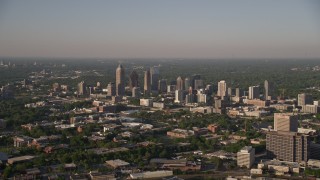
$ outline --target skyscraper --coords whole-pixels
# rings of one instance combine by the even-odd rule
[[[190,80],[187,76],[184,81],[184,87],[185,85],[184,89],[187,90],[188,90],[191,85]]]
[[[158,91],[158,87],[159,75],[159,67],[155,66],[153,67],[151,67],[150,70],[150,76],[151,90],[154,91]]]
[[[149,70],[147,70],[146,72],[145,70],[144,77],[144,93],[145,95],[149,95],[151,90],[151,75]]]
[[[109,82],[108,86],[107,87],[108,92],[107,93],[108,96],[115,96],[116,94],[116,87],[114,83],[113,82]]]
[[[252,99],[259,99],[260,92],[259,91],[259,86],[250,86],[249,89],[249,97],[247,98]]]
[[[158,89],[160,93],[164,93],[167,92],[167,80],[165,79],[161,79],[160,81],[159,79],[159,83],[158,88],[160,89]]]
[[[225,81],[224,80],[220,80],[222,81],[218,82],[218,87],[217,96],[223,97],[227,95],[227,85]]]
[[[267,100],[271,100],[275,98],[274,92],[274,88],[273,83],[270,82],[266,80],[264,82],[264,99]]]
[[[298,106],[301,106],[309,104],[313,104],[313,100],[312,95],[303,93],[302,94],[298,94]]]
[[[133,86],[134,87],[138,87],[139,86],[139,82],[138,81],[139,77],[136,71],[134,70],[133,70],[130,75],[129,78],[129,86],[132,91]]]
[[[123,67],[120,63],[116,70],[116,94],[117,96],[121,96],[125,95],[125,72]]]
[[[181,77],[180,75],[177,79],[176,84],[177,82],[176,86],[176,90],[184,90],[184,83],[183,85],[184,82],[182,78]]]
[[[243,93],[241,89],[240,88],[236,88],[236,91],[235,96],[238,97],[242,97],[243,95]]]
[[[87,94],[86,85],[87,84],[83,81],[78,84],[77,92],[78,90],[78,95],[82,95]]]
[[[203,80],[199,79],[196,79],[194,82],[194,89],[198,90],[204,87],[204,85]]]
[[[184,94],[184,91],[182,90],[175,90],[175,102],[180,103],[184,101],[184,96],[185,98]]]

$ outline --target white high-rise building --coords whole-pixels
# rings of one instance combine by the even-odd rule
[[[218,87],[217,96],[223,97],[227,95],[227,85],[225,81],[224,80],[220,80],[222,81],[218,82]]]

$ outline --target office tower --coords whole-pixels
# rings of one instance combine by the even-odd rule
[[[109,82],[109,84],[107,86],[107,91],[108,89],[107,95],[110,96],[115,96],[116,94],[116,88],[115,83],[111,82]]]
[[[210,96],[213,94],[213,86],[210,84],[208,84],[205,89],[207,95]]]
[[[172,93],[175,92],[176,88],[176,85],[168,85],[167,87],[167,91],[168,93]]]
[[[238,97],[242,97],[243,96],[243,92],[240,88],[236,88],[235,96]]]
[[[132,97],[136,98],[140,98],[141,93],[140,88],[141,87],[133,87],[132,90]]]
[[[238,152],[237,153],[237,164],[240,168],[241,167],[251,168],[251,167],[253,164],[255,160],[255,149],[250,146],[246,146],[244,147]]]
[[[99,82],[97,82],[96,87],[101,87],[101,83]]]
[[[190,80],[188,77],[186,79],[185,77],[184,84],[184,89],[187,90],[188,90],[191,85]]]
[[[228,96],[232,97],[231,96],[233,95],[233,89],[230,87],[228,87],[227,92]]]
[[[260,92],[259,91],[259,86],[250,86],[249,89],[249,99],[259,99]]]
[[[187,104],[190,103],[196,103],[197,101],[196,95],[194,94],[188,94],[187,93],[186,98],[185,100]]]
[[[200,103],[207,103],[207,95],[205,94],[197,94],[197,102]]]
[[[194,89],[198,90],[204,87],[204,85],[203,80],[199,79],[196,79],[194,82]]]
[[[176,81],[176,90],[184,90],[184,83],[183,85],[184,82],[182,78],[180,77],[182,76],[179,76]]]
[[[134,87],[138,87],[139,85],[138,79],[139,79],[138,73],[134,70],[133,70],[130,75],[129,78],[129,86],[132,91],[133,86]]]
[[[274,113],[274,130],[277,131],[286,131],[297,132],[298,128],[298,116],[290,113]]]
[[[218,96],[222,97],[227,96],[227,85],[225,81],[224,80],[220,80],[222,81],[218,82],[218,87],[217,96]]]
[[[298,94],[298,106],[301,106],[309,104],[313,104],[313,99],[311,95],[309,94],[301,93],[303,94]]]
[[[146,72],[145,70],[144,77],[144,93],[145,95],[149,95],[151,91],[151,75],[149,70],[147,70]]]
[[[175,102],[180,103],[184,101],[184,91],[182,90],[175,90]]]
[[[195,88],[195,80],[197,80],[201,79],[201,75],[197,74],[193,74],[195,75],[192,75],[191,80],[191,85],[194,90]]]
[[[125,72],[123,67],[120,63],[116,70],[116,94],[117,96],[121,96],[125,95]]]
[[[275,99],[274,90],[274,88],[273,83],[270,82],[266,80],[264,82],[264,99],[267,100],[271,100]]]
[[[155,67],[151,67],[150,70],[150,76],[151,90],[154,91],[158,91],[158,87],[159,75],[159,67],[153,66]]]
[[[160,89],[158,89],[160,93],[164,93],[167,92],[167,80],[165,79],[161,79],[160,81],[159,79],[159,83],[158,88]]]
[[[79,83],[78,82],[78,86],[77,90],[78,88],[77,92],[78,90],[78,95],[82,95],[87,94],[86,85],[87,84],[83,81]]]
[[[266,144],[267,156],[272,159],[274,158],[285,161],[294,162],[305,162],[309,159],[310,155],[310,140],[309,136],[301,134],[294,132],[272,131],[271,131],[266,134]]]

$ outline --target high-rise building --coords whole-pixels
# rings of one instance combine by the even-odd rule
[[[129,86],[132,91],[133,86],[134,87],[138,87],[139,85],[139,80],[138,82],[139,77],[137,72],[134,70],[133,70],[130,75],[129,78]]]
[[[141,93],[140,88],[141,87],[133,87],[132,90],[132,97],[136,98],[140,98]]]
[[[117,96],[121,96],[125,95],[125,71],[122,65],[120,63],[116,70],[116,94]]]
[[[259,86],[250,86],[249,89],[249,97],[247,98],[252,99],[259,99],[260,92],[259,91]]]
[[[170,93],[174,93],[176,89],[176,85],[168,85],[167,88],[167,92]]]
[[[188,90],[191,85],[191,84],[190,80],[187,76],[184,81],[184,87],[185,85],[184,89],[187,90]]]
[[[244,147],[238,152],[237,153],[237,164],[240,168],[241,167],[251,168],[251,167],[253,164],[255,160],[255,149],[250,146],[246,146]]]
[[[275,158],[279,160],[293,162],[307,162],[307,161],[310,157],[310,140],[309,136],[301,134],[294,132],[272,131],[271,131],[266,134],[266,146],[267,154],[268,158],[272,159]]]
[[[202,88],[204,88],[204,84],[202,79],[196,79],[194,82],[194,89],[198,90]]]
[[[218,82],[218,87],[217,96],[218,96],[222,97],[227,96],[227,85],[225,81],[224,80],[220,80],[222,81]]]
[[[158,87],[159,75],[159,67],[155,66],[153,67],[151,67],[150,70],[150,78],[151,90],[154,91],[158,91]]]
[[[234,93],[234,89],[230,87],[228,87],[227,93],[229,97],[230,95],[230,97],[234,95],[233,91]]]
[[[298,106],[301,106],[309,104],[313,104],[313,100],[312,95],[303,93],[302,94],[298,94]]]
[[[213,86],[210,84],[208,84],[205,89],[207,95],[210,96],[213,94]]]
[[[179,76],[176,81],[176,90],[184,90],[184,82],[182,78],[180,77],[182,76]]]
[[[197,101],[196,95],[194,94],[188,94],[187,93],[186,98],[185,100],[187,104],[190,103],[196,103]]]
[[[83,81],[79,83],[78,86],[77,90],[78,94],[79,95],[83,95],[87,94],[86,83]]]
[[[197,102],[200,103],[207,103],[207,95],[205,94],[197,94]]]
[[[108,92],[107,93],[108,96],[115,96],[116,94],[116,87],[114,83],[113,82],[109,82],[108,86],[107,87]]]
[[[149,70],[147,70],[146,72],[145,70],[144,77],[144,93],[145,95],[149,95],[151,91],[151,75]]]
[[[274,113],[274,130],[277,131],[295,132],[297,132],[298,128],[298,116],[290,113]]]
[[[195,88],[195,80],[197,80],[201,79],[201,75],[197,74],[193,74],[195,75],[192,75],[191,80],[191,85],[194,90]]]
[[[238,88],[236,88],[235,96],[238,97],[242,97],[243,96],[243,92],[242,89]]]
[[[167,92],[167,80],[165,79],[161,79],[160,81],[159,79],[159,83],[158,88],[160,89],[158,89],[160,93],[164,93]]]
[[[182,90],[175,90],[175,102],[180,103],[184,101],[184,91]]]
[[[264,99],[267,100],[271,100],[275,99],[274,90],[274,88],[273,83],[270,82],[266,80],[264,82]]]

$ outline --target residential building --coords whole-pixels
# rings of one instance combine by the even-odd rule
[[[313,100],[312,95],[303,93],[302,94],[298,94],[298,106],[301,106],[309,104],[313,104]]]
[[[291,113],[274,113],[274,130],[277,131],[284,131],[289,132],[289,131],[293,132],[297,132],[298,128],[298,115],[295,115]]]
[[[242,148],[237,154],[237,165],[241,167],[244,167],[251,168],[251,167],[253,164],[255,160],[255,149],[250,146],[246,146]]]
[[[275,158],[279,160],[287,161],[292,162],[305,162],[309,159],[310,155],[310,140],[308,135],[305,135],[294,132],[275,131],[271,131],[266,134],[266,144],[267,156],[272,159]]]

